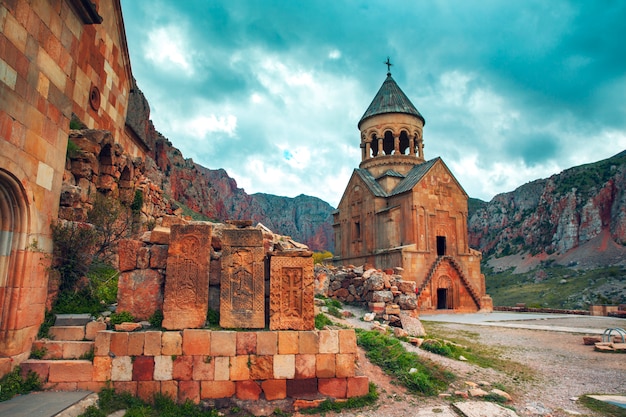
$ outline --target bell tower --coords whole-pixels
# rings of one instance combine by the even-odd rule
[[[392,77],[390,70],[391,63],[387,59],[388,70],[386,79],[358,123],[361,136],[362,159],[359,168],[368,170],[376,179],[390,170],[405,176],[414,166],[424,162],[423,145],[423,128],[425,124],[424,118],[400,88]]]

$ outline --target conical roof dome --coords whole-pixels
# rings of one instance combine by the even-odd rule
[[[416,108],[400,88],[392,77],[389,71],[387,77],[366,111],[358,123],[358,128],[367,119],[376,115],[388,113],[403,113],[413,115],[419,118],[425,125],[425,120]]]

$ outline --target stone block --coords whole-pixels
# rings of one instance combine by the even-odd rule
[[[208,307],[208,285],[211,233],[211,226],[204,224],[193,224],[191,225],[173,225],[171,231],[171,237],[169,245],[163,309],[164,320],[162,326],[170,330],[192,328],[201,328],[205,324]]]
[[[268,355],[260,356],[250,355],[251,366],[250,369],[250,378],[254,380],[261,380],[272,379],[274,374],[273,365],[273,355]]]
[[[93,358],[92,380],[102,382],[111,380],[112,360],[109,356],[97,356]]]
[[[400,291],[406,294],[411,294],[415,295],[416,291],[416,284],[414,281],[398,280],[397,279],[396,284],[398,291]]]
[[[319,353],[319,334],[315,331],[303,331],[299,333],[299,354],[315,354]]]
[[[112,359],[111,372],[111,381],[131,381],[133,374],[133,366],[132,361],[130,356],[119,356]]]
[[[338,332],[339,349],[339,353],[357,353],[357,347],[356,334],[353,329],[339,329]]]
[[[182,350],[184,355],[209,355],[211,348],[211,331],[202,329],[185,329],[183,332]]]
[[[42,382],[46,382],[48,379],[50,363],[46,361],[36,360],[29,360],[22,362],[20,366],[21,370],[21,374],[22,378],[26,379],[27,375],[31,371],[37,374]],[[9,372],[10,368],[6,371]]]
[[[239,381],[246,380],[250,379],[250,373],[251,361],[248,355],[241,355],[239,356],[234,356],[230,357],[230,380],[235,381]]]
[[[299,353],[299,332],[293,331],[281,331],[277,333],[278,341],[278,354],[295,354]]]
[[[150,318],[155,311],[163,309],[163,297],[162,288],[164,280],[163,275],[158,271],[151,269],[138,269],[131,271],[122,273],[119,278],[118,285],[118,311],[127,311],[140,320],[146,320]]]
[[[129,393],[130,395],[137,396],[138,383],[137,381],[113,381],[113,388],[116,393]]]
[[[320,394],[330,397],[335,398],[346,398],[347,394],[347,378],[318,378],[318,390]]]
[[[235,395],[236,389],[236,384],[231,381],[201,381],[201,399],[210,399],[229,398]]]
[[[249,380],[243,381],[236,381],[236,397],[241,400],[258,401],[262,391],[260,384],[255,381]]]
[[[403,311],[401,311],[400,318],[402,324],[402,328],[407,331],[408,335],[414,337],[422,337],[426,335],[425,330],[419,319],[418,319]]]
[[[338,334],[337,330],[320,330],[319,333],[319,353],[339,353],[339,341]]]
[[[295,356],[295,379],[307,379],[316,377],[316,354],[300,354]]]
[[[230,357],[213,357],[214,367],[214,379],[217,381],[221,381],[230,380]]]
[[[274,379],[293,379],[295,376],[295,355],[290,354],[286,355],[279,355],[274,355],[273,362],[274,375]]]
[[[318,378],[312,378],[310,379],[294,379],[286,381],[286,388],[287,396],[291,398],[298,399],[312,399],[318,396]]]
[[[350,398],[362,396],[369,394],[369,382],[367,376],[356,376],[351,378],[347,378],[347,397]]]
[[[170,242],[171,230],[172,229],[160,226],[156,226],[150,233],[150,243],[164,245],[168,245]]]
[[[150,260],[149,267],[153,269],[166,269],[167,264],[167,260],[168,246],[166,245],[153,245],[150,249]]]
[[[168,381],[173,379],[173,361],[172,356],[155,356],[154,359],[155,366],[154,373],[154,380],[163,381]]]
[[[144,401],[150,403],[154,402],[154,396],[161,393],[161,383],[158,381],[153,381],[139,381],[137,385],[137,396]]]
[[[269,401],[280,400],[286,398],[286,380],[279,380],[269,379],[261,382],[261,387],[264,394],[266,400]]]
[[[198,405],[200,401],[200,381],[178,381],[178,403],[183,404],[188,401]]]
[[[111,335],[111,339],[110,352],[117,356],[128,356],[128,333],[122,332],[113,332]]]
[[[185,355],[186,356],[179,356],[174,359],[173,362],[172,379],[180,381],[192,380],[193,372],[193,357]]]
[[[325,353],[321,353],[316,355],[316,376],[319,378],[331,378],[335,377],[335,354]]]
[[[209,356],[193,356],[192,379],[201,381],[204,380],[213,380],[214,378],[215,363],[213,358]]]
[[[135,333],[130,333],[128,336],[128,356],[139,356],[143,355],[144,351],[145,332],[137,332]]]
[[[392,292],[390,291],[374,291],[372,294],[372,302],[377,303],[387,303],[392,302],[394,298]]]
[[[211,333],[211,356],[236,356],[236,343],[237,333],[232,331],[216,331]]]
[[[182,337],[181,332],[170,331],[166,332],[163,332],[161,338],[161,355],[182,355]]]
[[[162,395],[167,396],[173,399],[177,398],[178,396],[178,381],[175,381],[171,380],[169,381],[159,381],[160,385],[160,391]]]
[[[94,342],[82,341],[65,341],[61,343],[63,347],[62,358],[65,359],[78,359],[87,356],[92,350],[94,346]]]
[[[399,315],[400,313],[400,306],[396,304],[390,304],[385,307],[385,314],[390,315]]]
[[[77,360],[60,360],[50,362],[50,368],[48,372],[48,382],[80,382],[91,381],[91,375],[93,372],[93,365],[91,361]]]
[[[54,326],[49,329],[49,333],[52,339],[59,341],[63,340],[70,341],[82,341],[85,337],[85,328],[82,326]]]
[[[118,246],[119,272],[131,271],[137,268],[137,257],[139,249],[144,246],[144,243],[138,240],[130,239],[123,239],[119,241]]]
[[[270,257],[270,325],[270,330],[311,330],[315,329],[314,320],[314,284],[313,261],[310,252],[303,252],[303,256],[281,256],[280,252]]]
[[[98,332],[103,331],[107,329],[106,323],[97,321],[92,321],[88,323],[87,322],[85,329],[85,339],[87,340],[94,341]]]
[[[142,329],[142,327],[141,323],[129,322],[124,322],[119,324],[115,324],[115,330],[118,332],[131,332],[136,331]]]
[[[369,311],[378,314],[384,314],[385,310],[385,303],[383,302],[370,302],[369,304],[368,302],[368,307]]]
[[[111,336],[113,332],[109,331],[103,331],[97,333],[95,341],[94,352],[94,356],[108,356],[109,352],[110,352]]]
[[[132,362],[132,381],[152,381],[154,373],[154,357],[146,356],[136,356]]]
[[[261,230],[255,229],[225,229],[222,236],[222,274],[220,290],[220,326],[224,328],[265,328],[265,303],[264,260],[263,238]]]
[[[237,332],[236,337],[236,354],[241,355],[256,354],[257,336],[255,332]]]
[[[277,343],[277,332],[256,332],[257,338],[257,355],[273,355],[278,352]]]
[[[158,331],[145,331],[144,348],[144,355],[151,356],[157,356],[161,355],[161,342],[162,332]]]
[[[349,354],[337,354],[335,357],[335,373],[336,377],[340,378],[351,377],[355,376],[356,368],[356,354]]]
[[[54,326],[84,326],[91,322],[92,318],[91,314],[87,313],[83,313],[81,314],[55,314],[55,319]]]
[[[140,247],[137,253],[137,268],[140,269],[146,269],[150,268],[150,249],[146,247]]]

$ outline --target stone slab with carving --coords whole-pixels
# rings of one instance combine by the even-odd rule
[[[264,254],[262,231],[257,229],[224,229],[222,237],[222,274],[220,288],[220,326],[226,328],[265,328],[265,322]]]
[[[313,261],[311,252],[277,252],[270,257],[270,330],[313,330],[315,326],[314,321],[314,284]]]
[[[211,226],[206,224],[200,224],[180,225],[172,225],[168,253],[163,311],[164,319],[162,325],[165,329],[172,330],[190,328],[201,328],[205,325],[209,296],[209,269],[211,245]]]

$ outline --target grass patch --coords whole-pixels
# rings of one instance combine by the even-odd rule
[[[580,397],[578,401],[586,407],[604,416],[609,417],[626,417],[626,409],[601,401],[591,398],[586,395]]]
[[[387,373],[395,377],[408,389],[412,392],[424,395],[435,395],[444,390],[456,378],[452,373],[443,369],[438,365],[429,361],[421,359],[415,354],[407,351],[399,340],[376,331],[367,331],[356,329],[358,344],[367,351],[366,355],[370,361],[380,367]],[[410,373],[411,368],[415,368],[417,372]]]
[[[155,395],[153,404],[147,403],[127,392],[119,393],[110,388],[105,388],[99,394],[98,406],[90,406],[80,417],[105,417],[116,411],[126,409],[125,417],[217,417],[219,414],[217,410],[206,410],[195,404],[189,401],[183,404],[177,404],[169,397],[159,394]]]
[[[122,312],[111,314],[110,319],[111,326],[112,325],[121,324],[125,322],[134,322],[135,320],[134,316],[129,312],[125,311],[120,311]]]
[[[336,412],[340,412],[345,409],[361,408],[375,404],[379,397],[375,383],[369,382],[369,393],[363,396],[350,398],[345,401],[338,402],[329,400],[328,399],[322,402],[318,407],[302,410],[301,413],[306,414],[314,414],[330,412],[331,411]]]
[[[458,330],[447,328],[443,329],[439,323],[435,322],[422,322],[430,339],[437,339],[449,348],[445,349],[451,353],[450,357],[457,359],[462,355],[470,362],[483,368],[492,368],[503,372],[510,376],[514,382],[523,381],[528,381],[534,379],[534,371],[526,365],[513,361],[502,358],[502,349],[494,346],[487,346],[477,342],[478,334],[470,331]],[[422,348],[428,351],[428,348],[422,344]],[[444,336],[448,342],[443,342]]]
[[[323,329],[326,325],[327,326],[333,325],[333,323],[325,314],[321,313],[320,313],[315,316],[315,328],[319,330]]]
[[[0,381],[0,401],[6,401],[17,395],[29,393],[29,392],[41,390],[41,382],[38,375],[32,371],[29,371],[26,378],[22,378],[20,368],[18,365],[14,370],[3,377]]]

